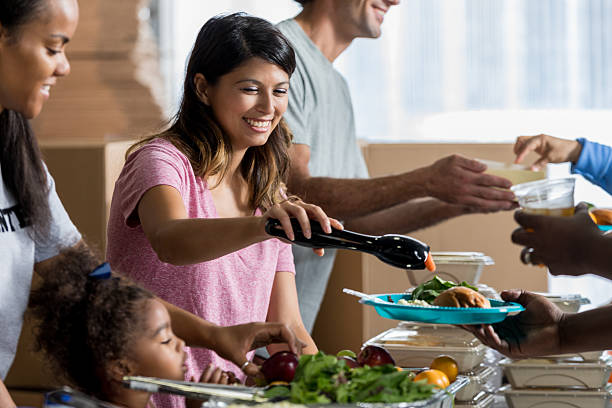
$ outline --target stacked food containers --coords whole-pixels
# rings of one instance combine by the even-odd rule
[[[612,396],[606,388],[608,379],[612,370],[612,360],[605,358],[605,353],[600,352],[569,356],[560,356],[544,359],[530,359],[514,361],[507,359],[500,362],[510,383],[511,387],[504,392],[509,408],[524,408],[539,407],[546,402],[549,406],[562,407],[606,408]]]
[[[500,363],[511,386],[503,390],[509,408],[527,408],[544,406],[567,407],[604,408],[610,406],[611,395],[607,387],[608,380],[612,371],[612,362],[609,358],[608,354],[602,351],[550,356],[545,358],[518,360],[504,359]],[[558,295],[547,293],[541,293],[563,311],[571,313],[578,311],[582,305],[590,303],[587,299],[575,294]]]
[[[458,391],[455,397],[455,407],[490,407],[492,400],[489,396],[489,392],[495,392],[501,384],[501,370],[497,365],[496,354],[481,343],[470,333],[454,326],[446,325],[422,324],[403,322],[396,327],[388,330],[367,341],[364,345],[373,345],[384,347],[393,357],[397,365],[407,368],[428,367],[436,357],[447,355],[453,358],[457,363],[460,374],[468,378],[469,382],[465,387]]]

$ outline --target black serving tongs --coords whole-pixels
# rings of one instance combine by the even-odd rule
[[[311,221],[311,239],[306,238],[297,219],[292,218],[291,222],[295,238],[291,243],[312,248],[332,248],[354,250],[371,254],[377,257],[382,261],[393,266],[404,269],[427,269],[431,271],[436,269],[431,255],[429,246],[413,238],[401,235],[393,234],[378,236],[367,235],[345,230],[341,230],[333,228],[330,234],[325,233],[317,221]],[[270,235],[285,239],[288,239],[278,219],[269,219],[266,224],[266,232]]]

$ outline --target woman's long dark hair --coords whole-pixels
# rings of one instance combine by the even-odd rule
[[[209,85],[215,85],[222,76],[232,71],[251,58],[257,57],[278,66],[291,76],[296,66],[295,55],[289,42],[274,25],[265,20],[241,13],[215,17],[207,21],[199,32],[188,63],[181,106],[168,130],[160,134],[149,137],[133,146],[128,153],[157,137],[164,138],[172,143],[188,157],[196,175],[203,178],[218,174],[220,180],[228,172],[232,151],[230,141],[219,125],[211,108],[203,103],[198,96],[194,82],[195,74],[202,73]],[[249,187],[249,205],[253,208],[268,208],[283,199],[283,185],[289,166],[288,148],[291,144],[291,133],[282,118],[264,145],[249,148],[240,164],[240,170]]]
[[[0,165],[3,180],[7,190],[12,194],[22,215],[28,223],[36,236],[44,235],[48,230],[50,219],[50,211],[48,203],[48,190],[46,173],[36,139],[28,121],[21,113],[5,108],[0,114]],[[1,0],[0,5],[0,24],[3,31],[2,35],[8,36],[8,41],[18,41],[21,26],[39,17],[45,11],[47,0]],[[9,80],[11,78],[0,78],[0,81]]]

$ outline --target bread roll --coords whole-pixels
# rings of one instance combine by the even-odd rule
[[[459,286],[448,289],[435,298],[433,304],[437,306],[454,307],[467,307],[490,308],[490,304],[489,300],[479,293],[467,287]]]

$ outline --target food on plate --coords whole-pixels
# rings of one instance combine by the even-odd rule
[[[417,374],[414,379],[415,382],[424,382],[431,385],[444,389],[450,385],[449,379],[445,373],[439,370],[435,369],[427,369]]]
[[[451,383],[454,382],[458,374],[458,366],[456,361],[452,358],[448,356],[439,356],[433,360],[430,366],[431,369],[435,369],[444,372],[448,378]]]
[[[411,293],[412,300],[422,300],[432,305],[434,301],[442,292],[454,287],[466,287],[476,291],[478,291],[478,289],[464,281],[459,284],[441,279],[437,276],[434,276],[434,278],[417,286]]]
[[[373,366],[367,365],[355,368],[349,368],[344,360],[320,352],[314,355],[302,355],[293,381],[287,386],[272,387],[265,392],[265,397],[272,398],[287,397],[291,403],[308,404],[320,404],[335,403],[346,404],[360,402],[379,402],[383,403],[410,402],[428,399],[433,395],[435,387],[425,381],[414,382],[415,374],[408,371],[398,371],[394,365],[388,364]]]
[[[283,381],[288,383],[293,380],[298,364],[298,358],[294,353],[287,351],[281,351],[274,354],[266,360],[264,362],[261,367],[261,371],[269,384],[276,381]]]
[[[467,287],[457,286],[443,292],[435,298],[433,304],[437,306],[450,307],[461,307],[490,308],[490,303],[488,299],[476,291]]]
[[[372,345],[368,345],[362,349],[359,353],[357,357],[357,361],[360,366],[368,365],[371,366],[377,366],[381,365],[390,364],[395,366],[395,361],[388,352],[384,348]]]
[[[431,307],[431,305],[425,301],[421,300],[413,300],[399,299],[397,302],[398,305],[412,306]]]

